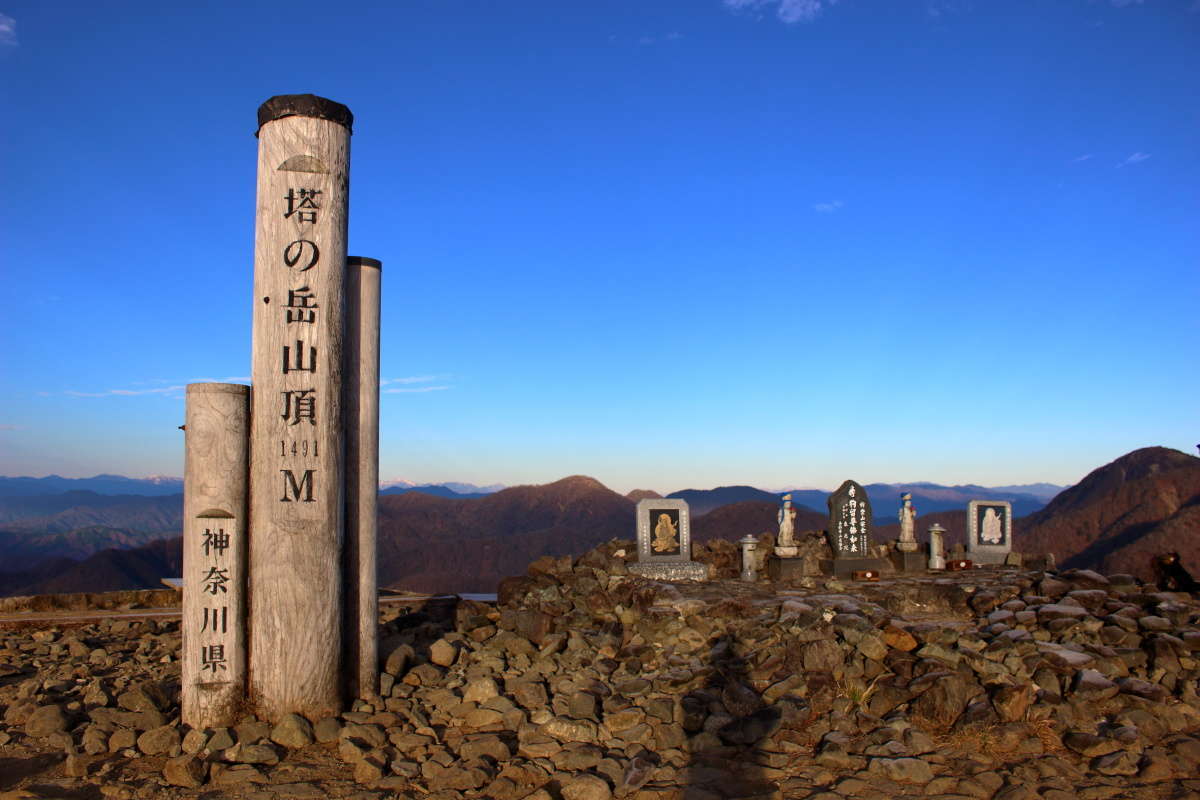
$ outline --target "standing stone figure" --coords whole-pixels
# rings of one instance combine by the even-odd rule
[[[917,514],[916,510],[912,505],[912,498],[911,493],[903,493],[902,498],[902,505],[898,514],[900,525],[900,536],[897,546],[900,551],[909,552],[917,552],[918,544],[915,538],[914,527]]]
[[[782,497],[783,503],[777,514],[779,530],[774,551],[779,557],[796,557],[799,549],[795,542],[794,529],[794,522],[797,511],[792,507],[791,494],[787,494]]]

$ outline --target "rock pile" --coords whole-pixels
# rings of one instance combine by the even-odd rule
[[[1152,591],[1131,578],[1075,570],[1058,574],[998,569],[849,585],[818,577],[788,590],[730,580],[666,585],[627,574],[633,542],[611,542],[580,557],[543,558],[501,585],[498,605],[468,601],[400,616],[383,626],[381,696],[333,719],[310,721],[292,715],[272,726],[249,717],[233,729],[190,731],[178,724],[177,624],[139,623],[139,630],[113,631],[113,625],[7,634],[0,641],[0,745],[70,753],[60,768],[76,780],[98,782],[106,794],[219,797],[259,783],[263,797],[335,796],[595,800],[610,798],[844,798],[927,797],[1067,800],[1071,798],[1195,797],[1200,791],[1200,606],[1190,596]],[[138,786],[109,786],[100,771],[130,761],[154,767]],[[712,542],[704,555],[724,578],[737,571],[732,543]]]

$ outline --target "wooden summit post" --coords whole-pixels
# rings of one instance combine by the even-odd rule
[[[314,720],[340,713],[343,581],[341,568],[344,524],[344,428],[342,397],[349,156],[352,115],[346,106],[312,95],[283,95],[270,98],[259,109],[252,370],[253,385],[250,444],[250,698],[260,714],[272,722],[293,711]]]
[[[245,587],[246,583],[249,404],[249,387],[240,384],[194,383],[186,388],[182,628],[182,721],[198,730],[231,726],[240,718],[246,683]]]
[[[345,364],[346,476],[346,538],[343,568],[346,596],[344,625],[346,662],[345,668],[348,698],[375,699],[379,692],[378,665],[378,591],[377,587],[378,467],[380,317],[381,262],[372,258],[351,257],[347,259],[346,280],[347,315]]]

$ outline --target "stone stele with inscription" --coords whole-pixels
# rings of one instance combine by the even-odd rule
[[[1003,564],[1012,549],[1012,512],[1011,503],[1007,501],[983,500],[973,500],[968,503],[967,514],[967,553],[969,558],[976,563],[987,564]]]
[[[704,581],[709,579],[709,565],[691,560],[691,543],[689,510],[686,500],[670,498],[646,498],[637,503],[637,527],[638,561],[628,565],[630,572],[652,579],[669,581],[690,580]]]

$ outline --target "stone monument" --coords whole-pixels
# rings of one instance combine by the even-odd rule
[[[912,493],[905,492],[901,496],[902,503],[898,513],[900,525],[900,535],[896,545],[896,550],[892,555],[893,564],[899,572],[916,572],[924,570],[926,565],[925,560],[918,551],[919,546],[915,536],[915,521],[917,513],[912,504]]]
[[[650,579],[669,581],[690,580],[703,581],[709,578],[709,565],[691,560],[690,522],[688,506],[686,500],[671,498],[648,498],[639,501],[637,507],[637,527],[638,561],[627,566],[630,572]]]
[[[928,569],[933,570],[944,570],[946,566],[943,542],[943,537],[945,530],[943,527],[935,523],[929,527],[928,531],[930,540],[929,545],[929,552]]]
[[[873,556],[871,537],[872,513],[869,499],[864,488],[852,480],[847,480],[828,498],[829,520],[827,533],[833,554],[832,561],[823,563],[821,568],[840,578],[850,577],[853,572],[883,569],[883,560]]]
[[[757,552],[758,539],[751,534],[747,534],[738,541],[741,547],[742,563],[740,578],[744,581],[754,582],[757,577]]]
[[[1003,564],[1012,549],[1012,516],[1011,503],[1007,501],[983,500],[973,500],[968,503],[967,514],[967,536],[966,547],[967,557],[977,564]]]

